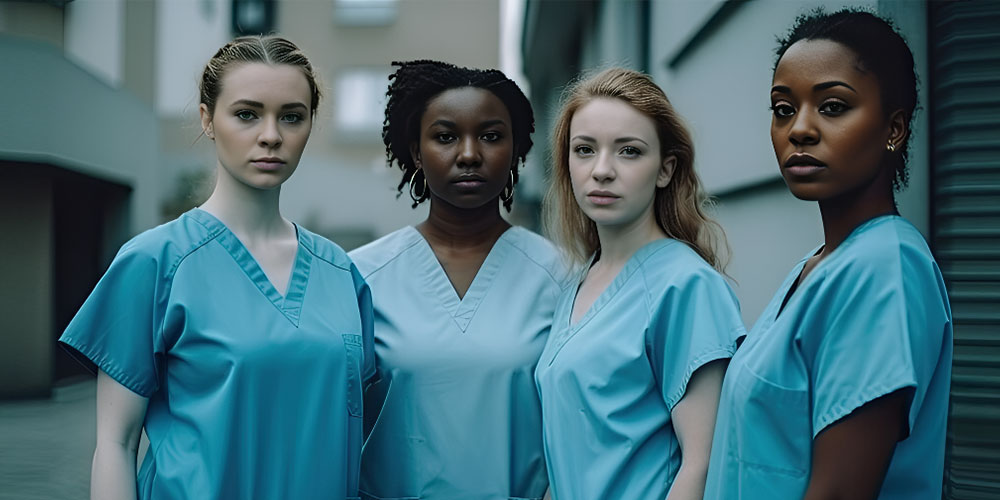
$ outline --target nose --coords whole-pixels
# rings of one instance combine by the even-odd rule
[[[281,133],[278,125],[277,118],[266,118],[261,121],[261,129],[258,138],[258,145],[266,149],[276,149],[281,145],[282,141]]]
[[[815,125],[815,118],[814,114],[803,110],[801,110],[794,115],[789,131],[789,140],[795,145],[808,145],[817,143],[819,139],[819,132]]]
[[[481,165],[482,159],[478,138],[474,137],[465,137],[459,140],[458,149],[458,155],[456,159],[457,166],[466,167],[473,167]]]
[[[602,152],[595,157],[593,167],[591,171],[591,175],[594,180],[602,183],[610,181],[616,178],[616,172],[613,158],[609,158],[609,154]]]

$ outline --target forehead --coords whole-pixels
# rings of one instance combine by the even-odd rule
[[[244,63],[228,66],[221,80],[221,91],[219,97],[220,102],[225,103],[243,99],[247,99],[265,103],[273,101],[283,104],[297,101],[309,106],[311,102],[311,91],[308,80],[299,68],[287,64]]]
[[[781,58],[774,72],[774,82],[801,81],[810,81],[821,82],[837,80],[849,83],[858,82],[878,83],[873,74],[862,69],[858,55],[845,45],[831,40],[819,39],[808,40],[804,38],[790,46]]]
[[[488,90],[476,87],[462,87],[446,90],[429,100],[422,117],[422,122],[431,122],[441,119],[458,122],[465,121],[479,122],[490,120],[501,120],[510,124],[510,114],[506,106],[500,98]]]
[[[582,134],[595,137],[606,134],[614,136],[631,135],[646,139],[656,137],[656,126],[652,119],[634,107],[620,99],[601,97],[592,100],[582,106],[574,113],[570,123],[570,130],[571,136]]]

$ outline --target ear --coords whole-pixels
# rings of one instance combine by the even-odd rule
[[[663,161],[657,175],[656,182],[657,188],[663,188],[668,185],[672,177],[678,159],[673,155],[668,155]]]
[[[889,135],[887,140],[897,149],[901,148],[905,144],[909,131],[909,122],[906,114],[901,108],[892,113],[889,117]]]
[[[409,148],[411,157],[417,169],[421,169],[422,167],[420,154],[419,147],[419,143],[416,141],[412,141]]]
[[[200,119],[204,134],[211,139],[214,140],[214,134],[212,118],[211,114],[208,109],[207,105],[202,102],[199,106]]]

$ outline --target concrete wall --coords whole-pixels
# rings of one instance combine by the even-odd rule
[[[48,179],[11,179],[7,176],[5,182],[0,183],[0,232],[5,240],[0,261],[0,272],[4,285],[0,290],[0,346],[0,398],[47,395],[51,385],[53,370],[53,343],[51,336],[53,315],[52,218],[52,185]]]
[[[5,119],[0,120],[0,159],[34,161],[56,165],[98,178],[106,179],[130,186],[134,189],[129,209],[133,234],[157,224],[156,207],[159,191],[157,148],[157,122],[151,108],[128,92],[113,89],[82,68],[68,61],[58,49],[49,45],[0,35],[0,60],[19,71],[0,71],[0,109],[4,110]]]

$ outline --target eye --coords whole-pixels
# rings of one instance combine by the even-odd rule
[[[640,149],[634,146],[625,146],[620,150],[620,154],[628,158],[634,158],[639,156],[643,153]]]
[[[839,116],[851,108],[844,103],[837,100],[831,100],[825,102],[820,106],[819,111],[824,114],[830,116]]]
[[[235,116],[241,120],[245,121],[249,121],[255,119],[257,115],[253,111],[247,110],[240,110],[235,113]]]
[[[775,118],[786,118],[791,116],[795,113],[795,109],[788,103],[783,101],[778,102],[774,103],[769,107]]]
[[[593,155],[595,153],[593,149],[588,145],[579,145],[573,148],[574,153],[581,157]]]
[[[299,113],[289,113],[281,117],[281,121],[293,124],[302,122],[304,119],[303,115]]]
[[[444,133],[439,133],[434,135],[434,139],[438,142],[442,144],[447,144],[455,141],[456,138],[454,134],[446,132]]]
[[[487,142],[494,142],[499,141],[503,137],[500,133],[493,131],[486,133],[482,135],[482,139]]]

